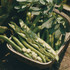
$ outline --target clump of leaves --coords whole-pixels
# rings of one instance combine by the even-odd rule
[[[28,27],[29,25],[29,28],[33,31],[40,37],[52,46],[52,49],[53,47],[56,51],[57,50],[61,47],[60,46],[64,40],[66,32],[69,32],[69,28],[68,28],[69,26],[65,19],[53,12],[54,6],[55,4],[59,3],[61,3],[56,0],[58,2],[54,2],[56,1],[54,0],[1,0],[0,15],[0,25],[7,26],[9,29],[8,24],[8,22],[13,21],[17,23],[19,26],[19,19],[21,19],[25,22]],[[62,4],[60,8],[61,10],[62,8]],[[61,1],[62,3],[62,0]]]

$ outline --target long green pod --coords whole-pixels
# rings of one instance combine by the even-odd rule
[[[38,49],[40,50],[42,54],[43,54],[47,57],[53,59],[55,59],[55,56],[51,53],[48,52],[43,48]]]
[[[25,43],[24,39],[21,38],[20,41],[28,48],[35,52],[42,58],[43,62],[47,62],[46,61],[43,55],[38,51],[32,47],[26,42]]]
[[[33,46],[35,49],[39,50],[40,49],[36,42],[34,41],[34,43],[29,42],[29,40],[25,36],[24,37],[22,33],[18,33],[19,36],[18,37],[21,39],[21,37],[24,38],[30,45]],[[20,36],[22,36],[20,37]]]
[[[28,42],[31,46],[38,50],[38,51],[46,56],[51,58],[54,59],[54,55],[48,52],[37,43],[36,44],[38,45],[32,44]],[[21,36],[23,35],[20,35],[19,38],[21,39],[22,38],[20,36]],[[25,38],[24,37],[24,39],[25,39]],[[17,41],[17,43],[18,43],[18,42]]]
[[[23,48],[27,48],[14,36],[12,37],[15,42],[23,49]],[[24,54],[24,55],[30,58],[33,58],[26,52],[22,54]]]
[[[46,50],[36,43],[37,45],[32,44],[30,45],[39,51],[39,52],[46,56],[47,59],[48,60],[46,61],[51,60],[47,58],[48,57],[52,58],[53,60],[54,58],[53,54],[51,54],[48,52]],[[19,35],[19,39],[23,39],[20,37]],[[38,47],[34,47],[37,46],[38,45]]]
[[[49,63],[50,59],[47,58],[49,57],[45,57],[45,58]]]
[[[36,42],[37,45],[32,44],[27,41],[33,47],[38,50],[40,53],[44,54],[46,56],[51,58],[54,59],[54,55],[46,51],[43,47],[42,47]],[[22,34],[19,34],[20,35],[19,37],[20,39],[23,39],[21,38],[22,37],[25,39],[22,35]],[[38,47],[35,47],[38,46]],[[21,37],[20,36],[21,36]]]
[[[0,39],[2,39],[9,43],[9,44],[19,52],[23,54],[27,57],[31,58],[31,56],[29,54],[25,53],[22,52],[22,49],[11,40],[7,37],[3,35],[0,35]]]
[[[49,52],[47,52],[45,48],[43,48],[37,41],[36,44],[37,44],[39,48],[38,51],[39,51],[46,56],[53,59],[55,58],[53,54]]]
[[[57,60],[58,62],[59,58],[56,52],[51,48],[49,44],[48,44],[43,40],[39,38],[37,38],[38,42],[40,42],[47,50],[48,48],[48,51],[54,55],[56,60]]]
[[[56,54],[55,52],[53,55],[52,51],[53,53],[53,50],[52,50],[47,54],[45,54],[46,56],[50,56],[52,58],[56,59],[54,58],[58,59],[58,56],[54,55],[55,53]],[[25,35],[24,37],[23,33],[18,33],[18,35],[25,39]],[[47,48],[49,52],[50,48],[49,45],[45,43],[43,46],[48,46],[48,48]],[[42,39],[41,40],[41,41],[39,40],[40,43],[42,41],[42,45],[44,43]],[[43,52],[47,53],[45,50],[42,52],[40,53],[45,53]],[[50,54],[51,52],[52,54],[51,56],[49,55],[48,54]],[[40,48],[39,51],[41,51]],[[38,43],[37,45],[39,46]],[[39,37],[39,39],[40,39],[40,38]],[[27,41],[27,40],[26,39],[26,41]],[[31,43],[30,42],[30,44],[31,44]]]
[[[46,47],[46,49],[50,49],[48,50],[51,53],[55,55],[55,58],[58,62],[59,58],[56,52],[51,47],[50,45],[46,43],[46,42],[38,37],[36,34],[31,31],[26,24],[24,24],[24,22],[22,20],[20,20],[20,24],[22,24],[21,28],[22,27],[22,29],[15,24],[9,24],[11,28],[13,28],[16,33],[22,33],[23,34],[24,31],[23,30],[26,30],[27,33],[31,34],[32,37],[34,38],[34,40],[35,40],[44,46],[43,46]],[[23,29],[23,30],[22,29]]]
[[[7,42],[19,52],[22,52],[21,48],[17,45],[11,40],[7,37],[3,35],[0,35],[0,39],[2,39],[6,41]]]
[[[52,49],[50,45],[45,42],[45,41],[40,38],[34,33],[24,24],[26,27],[26,29],[29,33],[30,31],[33,36],[34,38],[35,36],[35,40],[45,47],[47,50],[48,48],[48,51],[54,55],[56,60],[57,60],[58,62],[59,58],[56,52]],[[24,29],[23,26],[22,29]]]
[[[32,57],[27,53],[23,53],[25,56],[32,59]]]
[[[25,47],[14,35],[12,38],[21,48],[25,48]]]

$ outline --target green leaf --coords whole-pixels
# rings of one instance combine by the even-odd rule
[[[40,11],[35,11],[37,12],[33,11],[32,10],[32,14],[35,15],[39,15],[40,13]]]
[[[52,26],[52,22],[54,18],[55,17],[51,17],[50,19],[45,22],[41,25],[42,29],[45,28],[51,28]]]
[[[63,9],[63,5],[62,5],[57,9],[60,11],[64,10]]]
[[[30,7],[30,10],[35,11],[40,11],[40,8],[36,7]]]
[[[65,34],[66,31],[63,25],[61,23],[60,26],[60,30],[62,34]]]
[[[40,0],[40,3],[44,5],[45,5],[45,1],[44,0]]]
[[[60,29],[59,29],[55,31],[55,38],[58,39],[59,39],[59,38],[61,34],[61,33]]]

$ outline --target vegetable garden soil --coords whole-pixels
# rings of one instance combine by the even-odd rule
[[[14,57],[12,56],[11,55],[8,51],[5,45],[3,44],[4,45],[0,45],[1,49],[0,50],[0,70],[23,70],[21,69],[26,70],[41,70],[35,67],[31,67],[31,66],[21,62]],[[67,49],[65,49],[65,50],[60,57],[60,59],[59,63],[55,63],[51,68],[45,69],[43,70],[70,70],[70,44],[69,44]]]

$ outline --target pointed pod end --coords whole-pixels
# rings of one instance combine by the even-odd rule
[[[57,55],[56,54],[55,58],[58,63],[59,60],[59,56]]]

